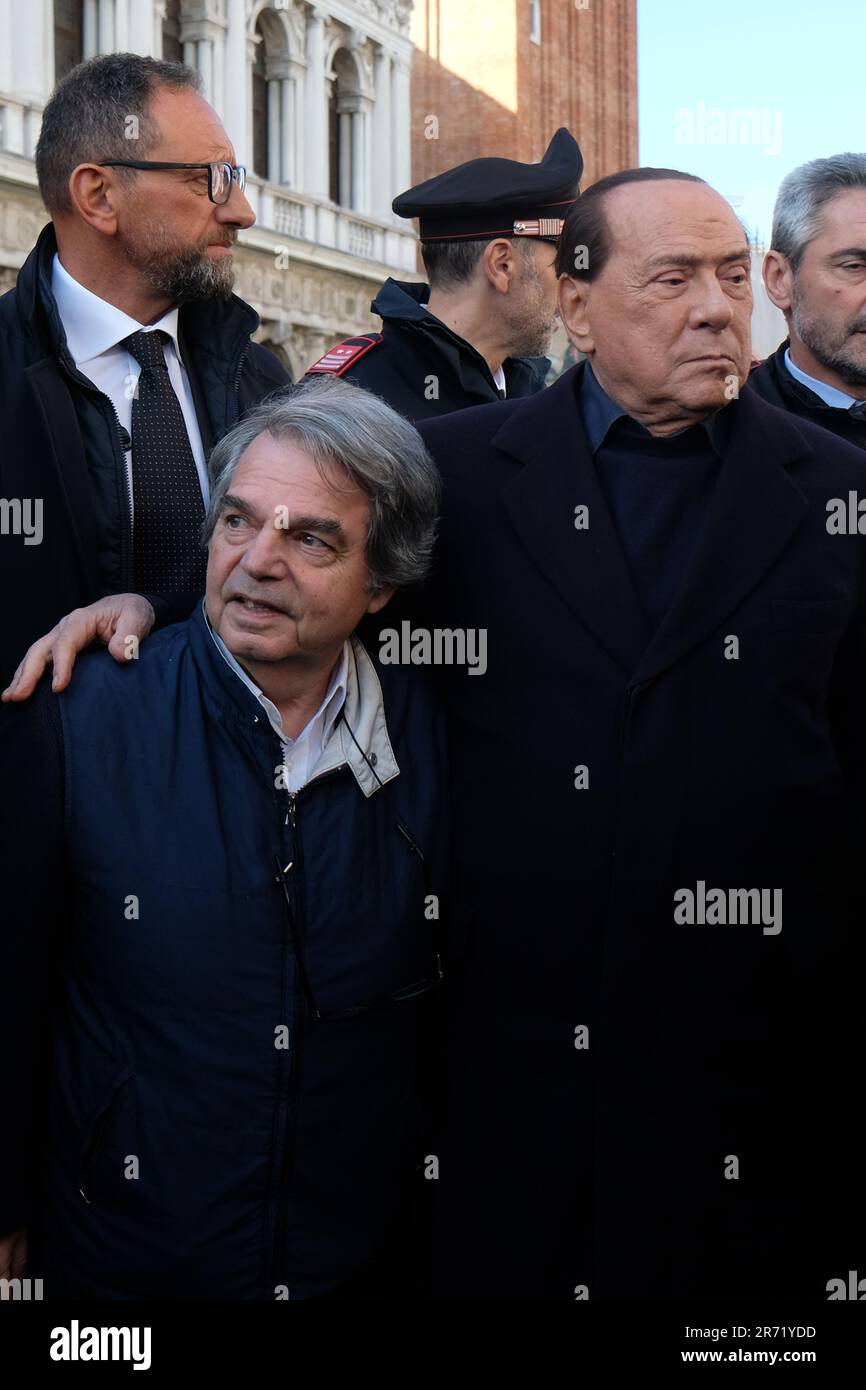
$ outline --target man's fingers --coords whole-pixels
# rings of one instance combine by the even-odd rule
[[[83,640],[80,633],[76,634],[70,633],[69,636],[57,637],[54,641],[51,660],[53,665],[52,690],[56,692],[62,691],[69,683],[77,654],[92,641],[92,635]],[[38,675],[33,682],[33,689],[38,679]]]
[[[53,632],[32,645],[18,667],[10,685],[3,693],[4,702],[23,700],[29,697],[45,670],[50,658],[55,640]]]
[[[7,703],[11,698],[12,694],[22,670],[25,661],[22,660],[18,665],[8,686],[0,694],[0,700]]]
[[[148,635],[155,623],[154,608],[143,595],[127,594],[100,600],[85,608],[77,609],[61,620],[52,631],[31,646],[2,697],[4,702],[23,701],[31,695],[50,661],[55,669],[51,688],[57,692],[65,689],[69,683],[77,654],[99,637],[105,643],[115,659],[124,663],[138,656],[138,642]]]
[[[140,640],[146,638],[154,623],[153,609],[145,599],[137,599],[135,603],[131,603],[123,608],[117,618],[114,632],[108,644],[108,651],[119,663],[138,659]]]

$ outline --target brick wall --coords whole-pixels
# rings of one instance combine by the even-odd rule
[[[608,173],[637,163],[636,0],[540,0],[541,44],[530,39],[531,0],[415,0],[412,33],[414,44],[412,79],[412,176],[415,183],[475,156],[497,154],[526,162],[539,160],[555,128],[565,124],[579,141],[586,162],[582,188]]]

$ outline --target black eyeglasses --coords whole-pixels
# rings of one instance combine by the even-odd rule
[[[228,162],[194,163],[164,162],[139,160],[101,160],[95,162],[104,167],[122,167],[140,170],[167,170],[206,169],[208,173],[208,197],[213,204],[221,205],[227,202],[231,194],[232,182],[236,182],[240,192],[244,192],[246,177],[246,168],[242,166],[234,166]]]
[[[283,868],[279,856],[275,854],[276,880],[282,888],[291,943],[303,992],[312,1017],[317,1022],[342,1021],[413,999],[434,990],[444,980],[435,922],[433,958],[430,972],[427,976],[380,997],[338,1011],[324,1012],[319,1007],[311,983],[296,927],[295,914],[286,874],[292,865]],[[429,882],[426,863],[420,848],[407,828],[398,820],[394,826],[420,860],[425,884],[425,898],[429,896]]]

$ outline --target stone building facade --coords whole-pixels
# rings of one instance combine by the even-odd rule
[[[635,0],[413,0],[363,0],[0,0],[0,292],[9,288],[47,217],[38,197],[33,159],[42,110],[54,84],[82,58],[124,49],[186,62],[196,68],[248,171],[247,194],[258,218],[255,226],[238,238],[236,288],[262,317],[258,336],[280,355],[295,379],[336,340],[379,324],[369,313],[370,301],[385,277],[418,278],[415,229],[390,211],[392,197],[412,184],[481,153],[537,161],[558,125],[570,127],[585,153],[585,183],[637,160]],[[557,368],[565,363],[562,335],[554,351]]]
[[[155,0],[0,0],[0,291],[9,288],[47,217],[38,195],[33,160],[43,107],[54,85],[77,61],[100,53],[130,51],[184,61],[195,66],[234,143],[238,161],[248,167],[247,195],[257,215],[257,224],[238,238],[236,289],[263,318],[257,337],[278,352],[295,378],[335,340],[374,324],[368,303],[386,275],[412,275],[415,263],[415,231],[390,211],[391,198],[411,183],[410,0]]]

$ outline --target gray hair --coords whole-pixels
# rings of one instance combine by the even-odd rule
[[[208,465],[213,489],[203,527],[203,542],[209,543],[240,460],[247,449],[262,433],[297,443],[315,463],[323,477],[336,464],[369,499],[370,517],[366,548],[370,593],[419,583],[428,573],[435,541],[441,486],[438,472],[416,429],[381,399],[348,382],[324,375],[307,379],[289,391],[274,395],[250,411],[213,449]]]
[[[191,67],[129,53],[115,53],[93,58],[76,66],[58,85],[45,107],[35,158],[40,193],[47,209],[53,214],[70,212],[72,207],[69,191],[69,177],[79,164],[110,159],[145,158],[160,140],[160,132],[148,109],[156,85],[201,90],[201,78]],[[120,179],[133,179],[135,171],[118,169],[117,174]]]
[[[771,248],[787,257],[793,270],[797,271],[807,245],[820,233],[823,206],[848,189],[866,189],[866,154],[849,152],[807,162],[787,175],[780,186],[774,209],[771,242]]]

